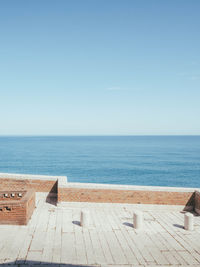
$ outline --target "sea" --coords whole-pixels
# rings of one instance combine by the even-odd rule
[[[0,139],[0,172],[11,173],[67,176],[68,182],[94,183],[136,185],[167,186],[174,187],[196,187],[200,188],[200,136],[2,136]]]

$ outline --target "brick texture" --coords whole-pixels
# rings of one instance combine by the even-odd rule
[[[195,191],[195,210],[198,215],[200,215],[200,192],[199,191]]]
[[[39,180],[15,179],[7,179],[1,178],[0,181],[0,191],[7,190],[18,190],[22,191],[24,190],[33,189],[37,192],[44,192],[57,193],[57,181],[45,180]]]
[[[98,189],[71,188],[58,188],[58,201],[60,202],[64,201],[75,202],[93,202],[116,203],[123,203],[146,204],[156,204],[177,205],[181,205],[194,206],[194,198],[193,193],[189,192],[176,192],[154,191],[144,191],[122,190]]]
[[[27,224],[34,210],[35,206],[35,192],[34,190],[30,190],[26,192],[18,191],[6,191],[0,192],[0,197],[1,195],[0,202],[0,224],[8,224],[25,225]],[[15,197],[12,197],[11,194],[15,194]],[[19,194],[22,194],[22,197],[19,197]],[[5,194],[7,195],[5,198]]]
[[[158,191],[154,191],[146,190],[148,191],[132,190],[110,189],[104,189],[100,188],[96,189],[77,188],[67,187],[58,187],[58,181],[46,180],[14,179],[0,178],[0,190],[15,190],[26,191],[33,188],[37,192],[48,192],[52,194],[57,196],[58,203],[64,201],[71,202],[91,202],[114,203],[122,203],[145,204],[152,204],[175,205],[184,205],[193,209],[194,206],[195,194],[191,192],[178,192]]]

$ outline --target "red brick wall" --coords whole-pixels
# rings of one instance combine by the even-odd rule
[[[0,202],[3,201],[8,201],[21,200],[24,195],[25,195],[26,191],[22,191],[24,192],[20,191],[20,192],[21,195],[18,194],[19,192],[11,191],[12,192],[8,191],[10,192],[5,191],[1,191],[3,192],[0,192]]]
[[[0,201],[0,224],[10,224],[23,225],[27,224],[32,214],[35,207],[35,194],[34,190],[29,190],[31,191],[26,192],[22,198],[18,200],[14,200]]]
[[[196,191],[195,192],[195,210],[200,216],[200,192]]]
[[[27,224],[32,215],[35,208],[35,192],[33,191],[29,191],[28,193],[27,191],[26,200],[25,198],[26,212],[26,219],[24,224]]]
[[[193,206],[194,202],[193,193],[189,192],[176,192],[154,191],[144,191],[122,190],[100,189],[71,188],[58,188],[58,202],[64,201],[75,202],[91,202],[118,203],[153,204],[179,205],[184,205]]]
[[[34,180],[22,179],[24,180],[18,179],[7,179],[1,178],[0,181],[0,191],[7,190],[19,190],[21,191],[29,189],[33,189],[37,192],[47,192],[56,193],[57,191],[57,181],[45,180]]]
[[[191,192],[177,192],[155,191],[124,190],[112,189],[102,189],[70,188],[64,187],[58,188],[58,182],[54,180],[54,181],[49,180],[12,179],[0,178],[0,190],[18,190],[22,191],[24,190],[33,189],[37,192],[43,192],[58,193],[57,197],[59,202],[63,201],[76,202],[86,202],[119,203],[128,203],[155,204],[178,205],[186,205],[194,208],[194,194]]]
[[[12,211],[7,211],[3,210],[3,211],[0,210],[0,224],[12,224],[21,225],[25,224],[26,212],[24,205],[12,204],[6,204],[6,206],[10,208],[11,210]],[[0,208],[1,210],[2,206],[0,206]],[[4,210],[5,204],[3,207]]]

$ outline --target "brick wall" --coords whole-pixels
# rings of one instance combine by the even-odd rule
[[[20,179],[15,179],[5,178],[1,178],[0,181],[0,191],[7,190],[18,190],[22,191],[24,190],[33,189],[37,192],[44,192],[57,193],[57,181],[51,180],[42,180]]]
[[[116,203],[122,203],[145,204],[155,204],[176,205],[184,205],[192,208],[194,204],[194,197],[192,192],[177,192],[155,191],[126,190],[98,189],[76,188],[70,188],[64,187],[66,188],[58,188],[58,202],[66,201],[73,202],[93,202]]]
[[[200,215],[200,192],[199,191],[195,191],[195,210],[198,215]]]
[[[9,199],[0,201],[0,224],[12,224],[23,225],[27,224],[32,214],[35,207],[35,192],[34,190],[30,190],[26,192],[15,191],[5,192],[7,194],[16,193],[14,194],[22,193],[23,197],[20,199]]]
[[[26,191],[20,191],[20,195],[18,191],[17,192],[15,191],[7,192],[9,191],[4,191],[0,192],[0,202],[3,201],[7,202],[6,201],[18,200],[23,199],[21,198],[25,195]]]
[[[32,191],[28,191],[26,196],[25,197],[26,213],[26,221],[25,219],[24,224],[27,224],[32,215],[35,208],[35,194],[34,190],[30,190]]]
[[[135,189],[136,187],[131,188],[127,186],[124,190],[119,187],[112,188],[101,185],[95,185],[95,188],[87,187],[87,183],[79,186],[68,183],[64,176],[63,178],[56,180],[48,180],[48,178],[42,179],[32,178],[28,177],[28,179],[14,179],[1,177],[0,182],[0,190],[24,190],[33,189],[37,192],[47,192],[52,193],[57,195],[58,202],[62,202],[66,201],[73,202],[91,202],[114,203],[152,204],[175,205],[185,205],[189,209],[194,207],[194,194],[191,190],[186,192],[183,190],[177,188],[177,192],[173,189],[162,188],[159,192],[157,187],[156,191],[153,187],[139,188],[142,190]]]

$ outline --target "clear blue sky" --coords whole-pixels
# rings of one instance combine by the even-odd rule
[[[0,2],[0,131],[0,135],[94,135],[115,134],[119,135],[140,134],[200,134],[200,0],[169,0],[165,1],[157,0],[83,0],[34,0],[30,1],[24,0],[5,0]]]

